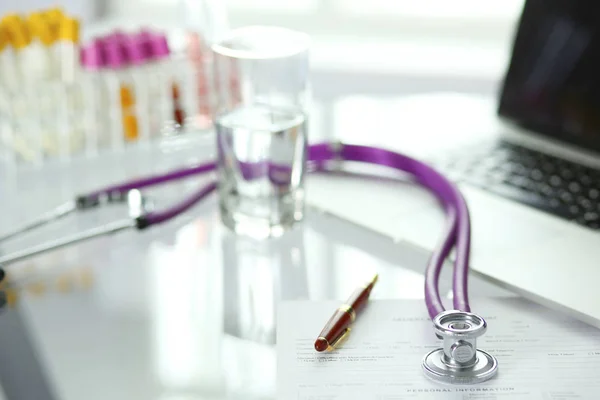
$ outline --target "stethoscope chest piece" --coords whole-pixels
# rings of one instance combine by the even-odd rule
[[[433,321],[437,337],[443,340],[443,347],[430,352],[424,358],[422,364],[423,371],[428,378],[442,383],[453,384],[474,384],[483,382],[493,377],[497,373],[498,365],[496,358],[484,351],[477,349],[476,343],[477,337],[481,336],[487,331],[487,325],[484,319],[475,314],[452,310],[443,312],[436,316]]]

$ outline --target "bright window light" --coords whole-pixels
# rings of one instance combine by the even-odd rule
[[[227,0],[226,4],[230,8],[250,9],[280,11],[309,11],[315,9],[318,3],[318,0],[284,0],[286,1],[278,0]]]
[[[230,9],[251,10],[272,12],[287,12],[310,11],[315,9],[319,3],[319,0],[245,0],[225,0],[226,6]],[[163,4],[172,5],[176,5],[181,2],[177,0],[131,0],[132,3]],[[111,0],[115,2],[120,0]]]
[[[365,14],[388,14],[418,17],[443,18],[486,18],[491,17],[500,19],[517,17],[525,0],[484,1],[480,0],[371,0],[367,1],[361,0],[332,0],[334,7],[350,13]]]

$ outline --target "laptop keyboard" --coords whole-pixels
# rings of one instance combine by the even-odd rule
[[[501,196],[538,209],[596,230],[600,230],[600,170],[594,169],[553,156],[506,142],[498,142],[460,151],[461,154],[451,154],[446,158],[433,163],[436,168],[457,182],[464,182]]]

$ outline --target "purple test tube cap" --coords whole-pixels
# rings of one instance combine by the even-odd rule
[[[105,39],[110,41],[111,40],[117,41],[119,42],[123,42],[127,39],[128,35],[124,32],[122,30],[116,29],[111,33],[107,35]]]
[[[90,70],[98,70],[102,68],[106,65],[106,58],[104,48],[104,42],[100,39],[94,39],[93,41],[86,45],[82,47],[80,52],[81,58],[81,63],[84,68]]]
[[[149,39],[154,35],[151,29],[147,27],[142,27],[139,32],[139,36],[144,38]]]
[[[120,40],[108,37],[104,42],[104,46],[106,58],[106,65],[110,68],[114,69],[118,69],[123,67],[127,65],[128,61],[126,52],[124,47]]]
[[[129,61],[131,63],[134,65],[141,65],[145,63],[148,59],[150,55],[149,52],[149,41],[140,35],[130,35],[126,40],[124,44],[126,54]]]
[[[170,55],[170,51],[167,38],[165,34],[155,34],[151,36],[150,46],[151,50],[152,58],[157,59],[168,57]]]

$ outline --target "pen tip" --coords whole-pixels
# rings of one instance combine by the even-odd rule
[[[323,337],[319,337],[315,342],[315,344],[314,346],[316,351],[321,352],[325,351],[329,346],[329,345],[328,341],[324,338]]]
[[[371,278],[370,284],[373,285],[378,281],[378,274],[376,273],[372,279]]]

